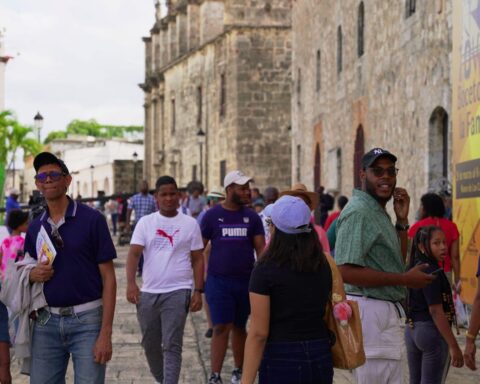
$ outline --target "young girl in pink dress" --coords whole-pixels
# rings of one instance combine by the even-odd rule
[[[7,225],[12,230],[11,235],[6,237],[2,242],[0,246],[0,257],[1,261],[0,266],[0,277],[2,282],[4,280],[7,269],[9,263],[13,263],[19,259],[23,258],[24,238],[21,233],[25,233],[28,227],[29,217],[28,213],[20,210],[12,210],[9,214]]]

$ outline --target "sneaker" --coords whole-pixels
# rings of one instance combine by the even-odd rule
[[[211,328],[209,328],[206,332],[204,336],[207,338],[212,338],[213,333],[213,329]]]
[[[237,368],[233,370],[232,373],[231,383],[234,384],[240,384],[241,382],[242,373],[242,369],[241,368]]]
[[[212,373],[209,379],[208,384],[223,384],[222,380],[219,374],[217,373]]]

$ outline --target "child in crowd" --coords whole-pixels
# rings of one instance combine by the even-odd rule
[[[418,264],[428,264],[424,272],[436,275],[436,279],[423,289],[409,289],[407,304],[407,326],[405,330],[405,337],[410,375],[410,384],[431,383],[444,383],[447,375],[450,361],[454,367],[463,367],[463,361],[462,353],[450,326],[455,322],[455,309],[449,282],[443,270],[439,266],[448,253],[445,235],[440,227],[428,226],[419,229],[415,236],[412,248],[410,263],[411,268]]]
[[[21,210],[17,209],[11,211],[8,218],[7,224],[11,231],[11,235],[4,239],[0,246],[0,257],[1,261],[0,268],[0,272],[1,280],[4,280],[8,265],[10,261],[13,263],[18,260],[23,258],[24,240],[22,234],[27,231],[29,220],[29,214]]]
[[[7,271],[7,267],[23,257],[24,238],[20,235],[27,230],[29,219],[29,214],[16,208],[15,210],[10,211],[7,222],[8,227],[11,231],[11,235],[6,237],[2,242],[0,246],[0,274],[1,282],[4,281]],[[10,362],[10,341],[8,325],[8,312],[6,306],[0,301],[0,383],[11,383]]]

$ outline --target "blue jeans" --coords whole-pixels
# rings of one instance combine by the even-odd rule
[[[52,314],[45,310],[40,310],[38,319],[34,323],[32,339],[32,356],[31,361],[30,384],[64,384],[70,353],[72,356],[74,371],[74,384],[103,384],[105,380],[106,365],[99,364],[94,362],[93,349],[101,327],[102,319],[102,307],[93,309],[69,316],[63,316]]]
[[[264,353],[259,372],[259,384],[331,384],[333,381],[333,366],[330,340],[326,339],[295,342],[275,342],[267,343]]]
[[[405,339],[410,376],[410,384],[439,384],[444,382],[448,372],[449,362],[449,350],[447,344],[432,321],[420,321],[414,323],[413,329],[407,325],[405,329]]]

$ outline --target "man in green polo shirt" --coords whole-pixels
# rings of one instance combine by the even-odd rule
[[[410,199],[405,189],[396,187],[396,177],[398,170],[395,166],[397,159],[392,153],[380,148],[374,148],[363,156],[360,174],[362,183],[361,190],[354,190],[352,198],[342,212],[337,223],[336,260],[345,283],[345,290],[351,299],[358,301],[360,308],[365,352],[368,361],[352,373],[358,384],[372,384],[403,383],[403,373],[404,339],[400,324],[403,310],[398,302],[406,297],[406,287],[421,288],[430,283],[435,277],[422,272],[426,265],[419,265],[406,272],[405,262],[407,250],[408,211]],[[394,226],[386,210],[386,204],[392,197],[396,221]]]

